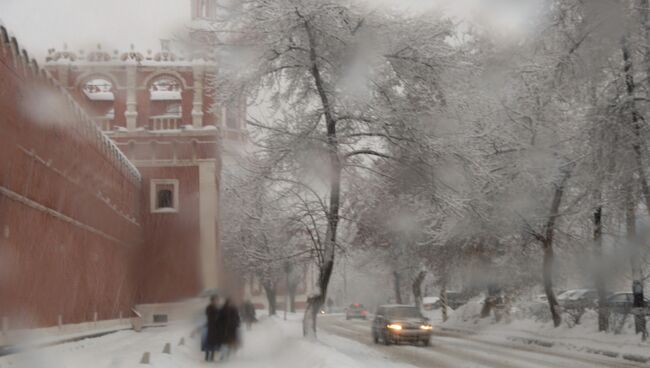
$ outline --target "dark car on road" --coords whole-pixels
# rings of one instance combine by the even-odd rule
[[[367,310],[363,304],[355,303],[356,304],[352,304],[345,310],[346,314],[346,320],[355,319],[367,319]]]
[[[432,332],[432,327],[429,320],[422,315],[418,308],[414,306],[404,305],[384,305],[379,307],[372,324],[372,336],[375,343],[382,341],[386,345],[403,343],[409,343],[416,344],[421,343],[426,346],[430,345],[430,340]]]

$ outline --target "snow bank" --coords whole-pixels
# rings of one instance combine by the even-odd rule
[[[479,299],[474,299],[454,312],[446,323],[438,324],[443,328],[475,334],[479,338],[494,341],[513,341],[524,342],[534,340],[553,347],[580,351],[615,352],[621,354],[630,354],[650,357],[650,343],[641,341],[640,335],[635,335],[633,316],[628,316],[624,320],[620,316],[610,318],[610,325],[617,324],[622,327],[619,335],[612,332],[598,332],[598,316],[596,311],[587,310],[581,318],[579,324],[573,325],[571,316],[564,313],[562,326],[555,328],[550,319],[528,314],[522,311],[529,312],[528,305],[524,309],[520,306],[515,307],[509,316],[504,318],[501,323],[496,323],[493,315],[484,319],[480,319],[480,313],[483,306]]]

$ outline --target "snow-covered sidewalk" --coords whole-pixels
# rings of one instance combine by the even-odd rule
[[[392,362],[376,351],[360,343],[327,334],[321,330],[318,340],[302,339],[300,321],[296,318],[285,321],[275,318],[269,318],[254,326],[252,332],[243,331],[243,347],[229,362],[203,363],[198,338],[190,337],[191,325],[177,325],[165,328],[148,329],[140,333],[129,331],[123,331],[98,338],[69,343],[0,358],[0,368],[116,368],[147,367],[139,364],[144,352],[150,352],[150,367],[161,368],[185,368],[215,366],[220,366],[232,368],[272,367],[293,368],[375,368],[379,366],[389,368],[407,368],[411,366]],[[171,344],[171,354],[162,353],[166,343]],[[184,338],[184,345],[178,344]]]

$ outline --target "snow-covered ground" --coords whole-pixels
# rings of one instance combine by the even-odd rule
[[[611,358],[556,346],[550,349],[514,342],[510,336],[541,336],[556,339],[580,339],[581,343],[592,346],[600,342],[600,335],[577,329],[555,329],[550,336],[523,321],[495,325],[488,320],[473,322],[463,319],[463,315],[470,312],[471,306],[454,312],[452,320],[442,326],[462,329],[473,334],[448,332],[439,327],[435,329],[431,348],[408,346],[386,346],[374,344],[370,332],[370,321],[346,321],[344,315],[326,315],[319,319],[319,333],[317,341],[301,337],[300,315],[290,315],[288,322],[279,317],[267,318],[255,325],[252,331],[243,331],[243,348],[228,362],[205,363],[199,348],[198,337],[191,337],[192,324],[178,324],[163,328],[150,328],[142,332],[122,331],[97,338],[58,345],[0,358],[0,368],[132,368],[139,367],[172,368],[187,368],[217,366],[236,368],[408,368],[416,367],[439,368],[546,368],[640,367],[644,365],[619,358]],[[631,352],[634,347],[625,346],[626,337],[612,335],[611,339],[621,339],[618,344],[610,344],[608,348]],[[140,361],[145,352],[150,353],[150,365],[141,365]],[[171,354],[162,353],[167,343],[171,344]]]
[[[95,339],[89,339],[0,358],[0,368],[127,368],[139,366],[143,353],[150,352],[150,367],[163,368],[185,368],[214,366],[215,363],[203,363],[198,338],[190,337],[191,325],[176,325],[171,327],[148,329],[140,333],[129,331],[123,331]],[[388,368],[407,368],[411,366],[390,361],[382,354],[360,343],[321,332],[318,341],[301,338],[300,320],[296,315],[287,322],[274,318],[269,318],[256,325],[251,332],[243,331],[244,347],[229,361],[218,365],[231,368],[273,367],[292,368],[374,368],[378,366]],[[171,354],[164,354],[163,349],[166,343],[171,343]],[[186,345],[178,346],[183,337]]]
[[[477,338],[498,342],[503,341],[515,341],[524,342],[534,340],[544,343],[552,344],[554,349],[558,349],[597,352],[617,353],[621,356],[628,355],[650,358],[650,343],[641,341],[641,336],[635,334],[632,316],[628,316],[620,334],[598,332],[598,317],[595,311],[589,310],[580,318],[580,324],[569,326],[571,319],[569,315],[563,315],[563,324],[556,329],[551,321],[544,322],[515,315],[510,318],[506,318],[500,323],[495,323],[493,316],[483,319],[478,318],[482,305],[475,299],[468,304],[449,314],[450,318],[446,323],[442,323],[439,311],[432,312],[431,317],[435,324],[443,328],[462,331],[473,334]],[[613,319],[610,323],[614,323]]]

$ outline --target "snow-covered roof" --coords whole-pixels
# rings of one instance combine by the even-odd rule
[[[438,297],[432,296],[430,297],[424,297],[422,301],[424,305],[425,304],[432,304],[436,303],[441,299]]]

